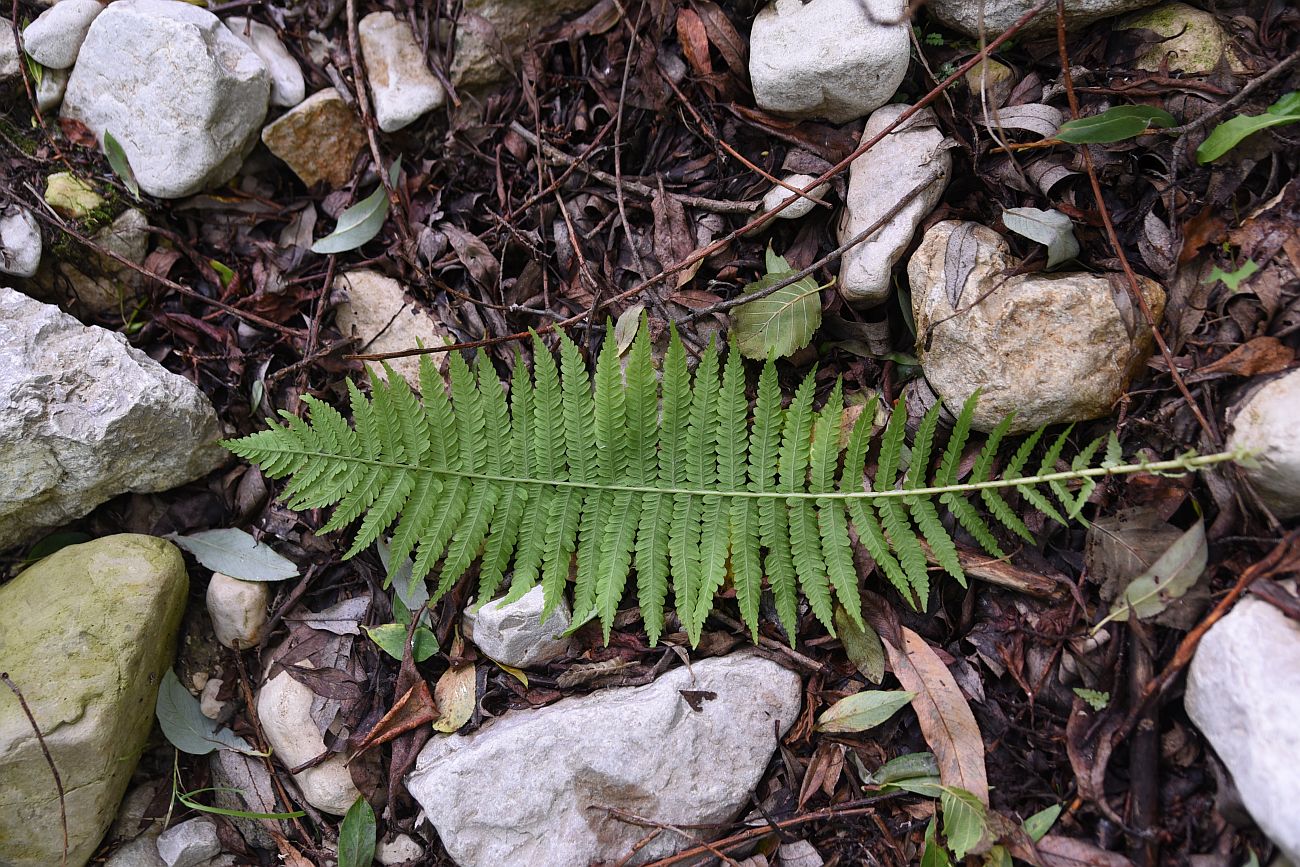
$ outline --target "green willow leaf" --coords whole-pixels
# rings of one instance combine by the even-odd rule
[[[1234,148],[1250,135],[1271,127],[1300,122],[1300,91],[1293,91],[1280,98],[1261,115],[1240,115],[1218,125],[1197,149],[1196,156],[1199,165],[1215,161]]]
[[[1177,121],[1168,112],[1154,107],[1138,105],[1115,106],[1098,115],[1072,120],[1062,124],[1054,137],[1063,142],[1079,144],[1100,144],[1117,142],[1136,137],[1151,128],[1168,128],[1176,125]]]
[[[340,213],[334,231],[313,243],[310,248],[312,252],[323,255],[340,253],[359,248],[377,236],[382,228],[389,212],[390,204],[385,186],[381,183],[378,188],[368,196]],[[399,175],[401,162],[400,157],[390,168],[390,184],[395,184]]]

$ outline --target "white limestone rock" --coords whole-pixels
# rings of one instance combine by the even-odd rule
[[[42,238],[39,226],[30,211],[16,205],[11,205],[0,210],[0,272],[21,277],[30,277],[35,274],[40,264],[42,252]]]
[[[381,130],[391,132],[401,129],[430,111],[444,104],[447,95],[440,81],[429,71],[424,56],[408,23],[397,18],[389,11],[367,14],[357,25],[368,81],[373,93],[376,119]]]
[[[381,840],[376,849],[375,859],[378,863],[387,867],[418,861],[424,854],[424,848],[408,834],[398,834],[392,837]]]
[[[933,112],[924,108],[851,163],[845,208],[838,226],[839,242],[844,243],[870,228],[901,201],[918,184],[929,182],[902,210],[866,240],[848,250],[841,258],[839,289],[845,300],[865,307],[882,303],[890,296],[893,268],[910,244],[917,228],[940,201],[951,171],[952,160]],[[864,140],[874,138],[911,106],[895,103],[876,110],[868,120],[863,135]]]
[[[65,94],[62,115],[85,123],[102,142],[105,132],[111,132],[123,149],[142,190],[163,198],[183,197],[231,179],[255,144],[266,114],[271,80],[263,61],[211,13],[181,0],[117,0],[95,19],[84,42]]]
[[[784,116],[803,118],[822,117],[839,124],[862,117],[888,102],[901,84],[911,59],[905,0],[776,0],[757,14],[751,31],[749,68],[756,102],[761,109]]]
[[[21,70],[17,47],[12,39],[0,39],[0,82],[4,82],[21,75]],[[0,16],[0,33],[8,33],[12,36],[12,22],[9,18]]]
[[[228,29],[258,55],[266,67],[270,78],[270,90],[269,101],[272,106],[293,107],[302,102],[306,96],[304,75],[300,66],[280,40],[275,30],[268,25],[240,16],[233,16],[224,20]]]
[[[1045,424],[1084,420],[1108,415],[1153,351],[1151,333],[1120,282],[1088,273],[1043,273],[1006,277],[1016,263],[1005,240],[989,228],[973,223],[942,221],[929,229],[908,264],[919,359],[927,381],[948,407],[959,408],[977,388],[982,389],[972,425],[979,431],[991,431],[1009,411],[1017,413],[1011,431],[1024,432]],[[1157,321],[1164,311],[1165,293],[1154,281],[1138,277],[1145,297]]]
[[[798,219],[810,213],[817,204],[807,197],[798,197],[798,200],[786,207],[775,216],[780,219]],[[789,189],[780,185],[774,185],[762,200],[763,211],[770,210],[791,199],[796,198],[797,194]],[[803,189],[815,180],[815,176],[804,174],[791,174],[781,179],[787,184],[798,189]],[[830,188],[829,183],[824,183],[812,189],[809,195],[815,198],[823,198]]]
[[[322,735],[309,713],[316,694],[307,686],[294,679],[288,672],[281,671],[262,687],[257,698],[257,714],[267,740],[284,767],[295,767],[315,758],[326,751]],[[325,760],[294,775],[293,779],[308,802],[318,810],[333,815],[343,816],[360,794],[353,782],[347,764],[347,756],[334,754]]]
[[[435,738],[424,748],[407,780],[407,789],[424,809],[450,856],[463,867],[493,867],[504,864],[545,864],[549,867],[579,867],[622,859],[646,831],[588,807],[596,803],[676,825],[726,824],[745,806],[782,735],[797,718],[802,700],[799,676],[752,653],[698,661],[674,670],[647,686],[604,690],[586,696],[567,698],[542,709],[510,711],[470,734]],[[631,863],[638,864],[677,852],[689,842],[666,832],[642,848]],[[681,690],[701,690],[699,710],[693,710]]]
[[[84,325],[69,315],[8,288],[0,287],[0,550],[89,512],[97,505],[122,493],[164,491],[202,476],[223,463],[227,455],[215,442],[221,434],[216,414],[205,396],[188,380],[170,372],[128,343],[122,334]]]
[[[944,24],[972,36],[980,36],[980,14],[982,10],[984,32],[990,40],[1006,30],[1035,5],[1034,0],[983,0],[977,3],[970,0],[930,0],[926,9]],[[1100,19],[1120,14],[1151,5],[1158,0],[1064,0],[1067,27],[1073,25],[1076,29]],[[1027,35],[1039,35],[1055,32],[1056,20],[1055,5],[1049,4],[1020,33]]]
[[[105,8],[98,0],[62,0],[40,14],[23,32],[24,49],[36,61],[48,69],[59,70],[72,68],[77,59],[78,53],[93,21]]]
[[[572,639],[561,635],[570,627],[572,616],[567,601],[562,599],[543,624],[541,617],[543,606],[543,589],[539,584],[515,602],[503,605],[501,600],[493,600],[481,606],[471,606],[464,611],[464,627],[466,634],[483,653],[500,663],[521,668],[543,665],[568,654],[572,646]]]
[[[163,832],[157,839],[157,849],[164,863],[171,867],[197,867],[221,853],[222,849],[215,822],[211,818],[199,817],[178,824]]]
[[[157,844],[157,837],[153,835],[146,835],[126,843],[114,852],[105,863],[103,867],[168,867],[159,854]]]
[[[461,14],[457,22],[454,57],[450,74],[452,82],[459,89],[480,89],[497,83],[509,75],[509,66],[544,29],[555,24],[564,16],[586,11],[595,4],[595,0],[463,0]]]
[[[1204,734],[1232,776],[1247,812],[1292,863],[1300,863],[1300,765],[1290,758],[1300,754],[1300,625],[1265,600],[1247,596],[1205,634],[1190,665],[1184,702],[1190,718]]]
[[[236,650],[246,649],[255,645],[261,639],[268,617],[269,588],[266,582],[240,580],[218,572],[214,572],[206,590],[206,604],[216,637],[223,646]]]
[[[1233,427],[1226,447],[1231,450],[1245,448],[1252,452],[1256,466],[1243,467],[1243,471],[1266,506],[1283,520],[1300,515],[1300,370],[1293,370],[1257,388],[1233,410],[1230,420]]]
[[[400,283],[375,271],[361,270],[340,275],[335,285],[345,299],[336,306],[335,324],[344,337],[357,336],[356,352],[379,353],[416,348],[420,344],[431,346],[446,342],[447,334],[437,322],[407,297]],[[390,366],[414,388],[419,390],[419,360],[418,355],[389,360]],[[434,362],[445,368],[445,359],[439,356]],[[381,365],[374,365],[376,371],[382,375]]]
[[[46,69],[35,88],[35,94],[38,107],[43,114],[52,111],[60,105],[66,92],[66,88],[70,75],[70,69]]]

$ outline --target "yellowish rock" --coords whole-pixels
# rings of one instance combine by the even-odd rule
[[[364,131],[356,114],[335,88],[329,87],[317,92],[262,130],[261,138],[271,152],[286,163],[295,174],[309,187],[323,181],[333,188],[343,187],[350,180],[354,161],[358,152],[367,144]]]
[[[1134,61],[1137,69],[1153,72],[1159,71],[1162,62],[1167,59],[1169,71],[1190,74],[1208,74],[1224,63],[1229,70],[1236,73],[1244,72],[1245,68],[1230,40],[1213,14],[1180,2],[1171,2],[1128,16],[1122,20],[1117,29],[1125,30],[1140,29],[1151,31],[1164,39],[1152,46]]]
[[[104,200],[90,185],[68,172],[60,172],[49,175],[44,199],[56,212],[67,218],[79,220],[84,218],[104,204]]]
[[[385,353],[447,343],[447,334],[431,316],[422,310],[407,296],[399,282],[374,271],[361,270],[341,275],[335,287],[347,298],[336,306],[335,324],[345,337],[354,336],[359,339],[354,351],[361,353]],[[418,391],[419,385],[419,356],[389,360],[391,367]],[[440,368],[445,368],[445,358],[440,355],[434,357]],[[381,365],[375,363],[374,368],[379,372]]]

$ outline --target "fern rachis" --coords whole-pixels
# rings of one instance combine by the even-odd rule
[[[476,377],[459,354],[450,355],[448,389],[427,356],[421,356],[421,399],[393,372],[371,378],[371,397],[348,383],[354,427],[326,403],[307,396],[309,421],[282,412],[286,423],[225,444],[275,478],[290,477],[282,496],[295,509],[336,506],[326,530],[360,521],[350,557],[390,530],[394,557],[414,556],[413,581],[423,580],[443,563],[431,602],[444,595],[478,558],[480,599],[495,595],[513,559],[510,596],[518,597],[540,581],[548,610],[558,603],[572,574],[576,621],[598,616],[607,637],[632,572],[650,641],[660,638],[670,580],[678,617],[692,642],[698,641],[717,592],[731,579],[742,620],[756,638],[762,585],[771,589],[779,621],[793,641],[799,589],[832,635],[835,603],[860,622],[859,579],[851,556],[850,526],[886,578],[910,601],[926,601],[931,577],[923,540],[942,570],[964,581],[957,553],[936,501],[990,554],[1003,556],[989,524],[968,497],[982,501],[993,520],[1026,539],[1030,533],[999,491],[1010,488],[1054,520],[1077,518],[1098,477],[1140,471],[1184,472],[1236,457],[1186,455],[1170,462],[1121,464],[1109,442],[1101,466],[1090,466],[1102,440],[1091,443],[1073,459],[1069,471],[1056,471],[1069,431],[1053,439],[1034,476],[1022,474],[1043,430],[1021,443],[999,478],[992,471],[1010,420],[988,436],[965,483],[957,481],[957,468],[968,441],[976,396],[966,403],[932,474],[938,409],[926,413],[912,442],[910,464],[904,467],[906,410],[900,402],[882,433],[874,480],[864,473],[876,405],[868,405],[841,446],[842,394],[838,383],[823,408],[813,408],[814,375],[809,374],[784,409],[772,361],[762,368],[751,412],[739,352],[729,352],[724,365],[711,344],[691,377],[680,340],[674,334],[658,380],[652,367],[648,332],[643,326],[631,348],[625,372],[611,340],[599,355],[593,381],[575,344],[562,335],[559,365],[537,338],[531,379],[517,362],[508,397],[489,365]],[[1047,498],[1044,487],[1061,503],[1064,515]]]

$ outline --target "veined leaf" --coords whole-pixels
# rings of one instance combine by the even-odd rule
[[[318,254],[334,254],[349,251],[360,247],[378,235],[389,212],[390,204],[385,186],[381,183],[378,188],[364,199],[347,208],[340,214],[334,231],[312,244],[310,250]],[[401,164],[400,157],[390,168],[390,184],[396,184]]]
[[[240,580],[251,581],[278,581],[296,577],[299,573],[295,565],[263,542],[259,543],[249,534],[241,530],[231,528],[202,531],[184,536],[170,534],[165,537],[193,555],[206,568]]]
[[[376,819],[373,810],[363,796],[359,796],[348,810],[340,827],[338,846],[338,859],[339,867],[370,867],[374,860],[377,840]]]
[[[1004,209],[1002,219],[1007,229],[1046,246],[1048,255],[1047,268],[1051,269],[1062,263],[1078,256],[1080,248],[1073,231],[1073,224],[1069,217],[1054,209],[1045,210],[1029,207]]]
[[[965,858],[968,852],[976,848],[984,837],[987,829],[987,809],[984,803],[972,793],[959,788],[945,787],[941,795],[941,804],[943,815],[943,833],[949,847],[959,861]]]
[[[1272,127],[1300,122],[1300,91],[1293,91],[1282,96],[1261,115],[1240,115],[1218,125],[1198,148],[1195,155],[1199,164],[1205,164],[1217,160],[1253,133]]]
[[[161,728],[170,743],[179,750],[194,755],[206,755],[218,749],[228,749],[252,756],[262,756],[247,741],[203,714],[198,700],[185,689],[173,671],[169,669],[164,673],[159,690],[156,705],[156,714]]]
[[[914,698],[914,693],[898,690],[866,690],[843,698],[837,702],[819,716],[817,730],[824,732],[861,732],[882,724]]]
[[[1203,573],[1208,561],[1208,549],[1203,520],[1199,520],[1180,537],[1151,565],[1150,569],[1130,582],[1116,608],[1094,627],[1094,632],[1109,621],[1126,621],[1132,613],[1142,620],[1152,617],[1163,611],[1169,603],[1185,594]]]
[[[810,275],[763,298],[739,305],[732,312],[732,331],[740,351],[746,357],[761,360],[788,356],[807,345],[821,323],[821,305],[820,288]],[[767,255],[767,275],[745,287],[744,294],[754,294],[787,279],[795,273],[784,258],[776,254],[769,248]]]
[[[1062,142],[1081,144],[1097,144],[1117,142],[1136,137],[1151,127],[1166,128],[1176,125],[1176,119],[1164,110],[1148,106],[1130,105],[1114,107],[1098,115],[1072,120],[1062,124],[1055,137]]]

